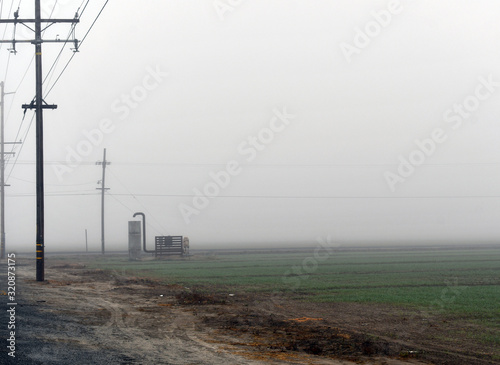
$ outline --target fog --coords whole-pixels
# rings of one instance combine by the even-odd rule
[[[98,183],[102,178],[103,148],[107,151],[105,214],[106,250],[127,250],[127,223],[135,212],[146,213],[149,244],[156,235],[189,235],[191,248],[314,245],[318,237],[329,237],[341,244],[418,244],[498,242],[500,155],[500,47],[500,4],[496,1],[326,1],[284,0],[262,1],[118,1],[109,2],[59,80],[55,81],[73,54],[66,44],[58,62],[54,63],[62,45],[47,42],[43,46],[44,76],[55,64],[44,85],[46,103],[59,105],[57,110],[44,110],[45,157],[45,251],[84,250],[87,229],[89,250],[100,250],[101,197]],[[0,76],[13,95],[6,95],[5,141],[23,140],[6,164],[6,214],[7,250],[29,251],[35,248],[35,127],[29,110],[24,119],[21,106],[34,98],[34,66],[30,63],[35,48],[30,44],[16,44],[18,54],[9,54],[10,43],[0,47]],[[106,1],[90,2],[76,29],[76,38],[82,39]],[[82,1],[59,1],[52,18],[72,18]],[[66,38],[70,25],[58,24],[48,28],[43,38]],[[20,18],[33,15],[33,2],[22,1]],[[12,26],[0,25],[4,40],[12,38]],[[1,18],[7,18],[10,2],[4,0]],[[17,26],[17,39],[33,37]],[[55,1],[41,1],[50,12]]]

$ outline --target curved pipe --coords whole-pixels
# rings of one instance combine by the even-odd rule
[[[138,212],[133,215],[134,219],[137,215],[141,215],[142,216],[143,224],[143,248],[144,252],[149,253],[155,253],[155,251],[150,251],[146,249],[146,221],[145,214],[141,212]]]

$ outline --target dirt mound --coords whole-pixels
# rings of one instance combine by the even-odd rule
[[[352,360],[359,360],[359,356],[369,356],[380,355],[397,357],[400,353],[400,348],[384,340],[357,333],[348,332],[339,328],[329,326],[320,318],[307,318],[287,319],[283,317],[274,315],[265,315],[254,313],[240,312],[238,313],[227,313],[214,316],[205,316],[203,322],[208,325],[217,327],[222,330],[245,334],[250,343],[264,351],[290,351],[303,352],[315,355],[340,357]]]
[[[175,295],[178,303],[182,305],[223,305],[227,303],[226,298],[220,295],[199,293],[200,292],[181,292]]]

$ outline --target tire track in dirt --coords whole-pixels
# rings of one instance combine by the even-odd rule
[[[25,364],[150,364],[167,365],[202,364],[234,365],[247,364],[288,364],[355,365],[352,361],[335,359],[329,356],[318,356],[300,351],[283,351],[265,348],[230,331],[222,331],[212,326],[208,326],[205,320],[206,314],[218,318],[219,312],[241,310],[240,304],[186,303],[189,296],[185,298],[178,295],[185,293],[185,288],[160,284],[139,278],[113,275],[99,270],[90,270],[73,262],[55,267],[46,266],[46,282],[34,282],[34,265],[23,266],[21,275],[26,307],[36,308],[30,318],[26,318],[23,325],[27,333],[26,342],[33,342],[33,347],[23,349],[25,356],[31,360]],[[394,365],[403,363],[395,359],[374,357],[365,359],[365,365],[378,364]],[[411,360],[403,364],[421,364],[421,362]],[[265,310],[256,314],[262,316]],[[261,324],[267,328],[265,321]]]
[[[119,346],[124,343],[133,345],[122,350],[131,358],[142,358],[145,363],[157,363],[164,355],[166,351],[169,355],[168,363],[200,363],[204,361],[211,363],[224,363],[224,358],[230,358],[231,363],[238,364],[246,363],[229,354],[224,354],[215,346],[205,343],[194,334],[194,325],[190,325],[191,329],[185,327],[193,320],[183,313],[172,313],[170,317],[175,317],[173,322],[167,321],[163,323],[164,329],[159,331],[157,338],[148,336],[137,323],[137,318],[131,313],[135,310],[127,304],[120,304],[108,299],[94,298],[96,304],[111,313],[110,320],[100,329],[102,338],[106,338],[106,345]]]
[[[108,277],[104,280],[82,279],[81,273],[72,274],[59,269],[46,268],[46,281],[40,283],[33,280],[35,276],[34,266],[28,265],[21,269],[20,277],[27,306],[33,306],[41,315],[35,314],[40,319],[33,328],[33,322],[28,320],[23,324],[26,333],[36,337],[37,344],[32,349],[25,348],[25,354],[33,364],[101,364],[166,364],[170,365],[201,364],[233,365],[254,364],[329,364],[336,365],[349,363],[332,360],[305,361],[257,360],[239,355],[238,349],[216,341],[210,335],[209,330],[202,327],[197,317],[187,309],[175,306],[175,303],[159,303],[157,298],[144,296],[145,287],[140,285],[114,285],[113,278]],[[123,288],[133,289],[142,294],[124,294]],[[46,324],[45,317],[51,322]],[[25,338],[29,343],[33,339]],[[174,296],[168,300],[175,301]]]

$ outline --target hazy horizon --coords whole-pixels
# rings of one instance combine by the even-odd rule
[[[346,245],[391,243],[404,245],[500,242],[500,231],[496,219],[499,215],[500,137],[500,50],[494,41],[500,37],[500,3],[490,0],[462,3],[451,1],[305,1],[239,2],[213,1],[187,2],[123,1],[108,4],[58,82],[57,78],[73,53],[67,44],[56,63],[61,44],[44,43],[45,101],[59,108],[44,111],[45,159],[45,247],[47,252],[84,250],[86,229],[90,251],[100,250],[100,182],[104,147],[110,164],[106,169],[106,250],[127,250],[127,223],[136,211],[146,213],[149,248],[157,235],[188,235],[192,248],[208,248],[212,245],[260,245],[302,242],[313,245],[319,237]],[[0,81],[5,81],[6,101],[5,142],[23,139],[6,163],[6,251],[29,251],[35,248],[35,129],[30,110],[23,119],[22,106],[34,97],[33,44],[16,44],[17,54],[9,54],[10,43],[0,45]],[[44,1],[45,17],[72,19],[82,1]],[[76,30],[77,39],[83,38],[105,2],[89,3]],[[58,24],[48,28],[43,37],[65,39],[70,26]],[[32,3],[21,3],[20,18],[33,15]],[[33,35],[18,25],[15,39],[27,39]],[[12,11],[4,1],[0,18],[12,18]],[[0,28],[5,40],[12,36],[12,27],[1,24]]]

